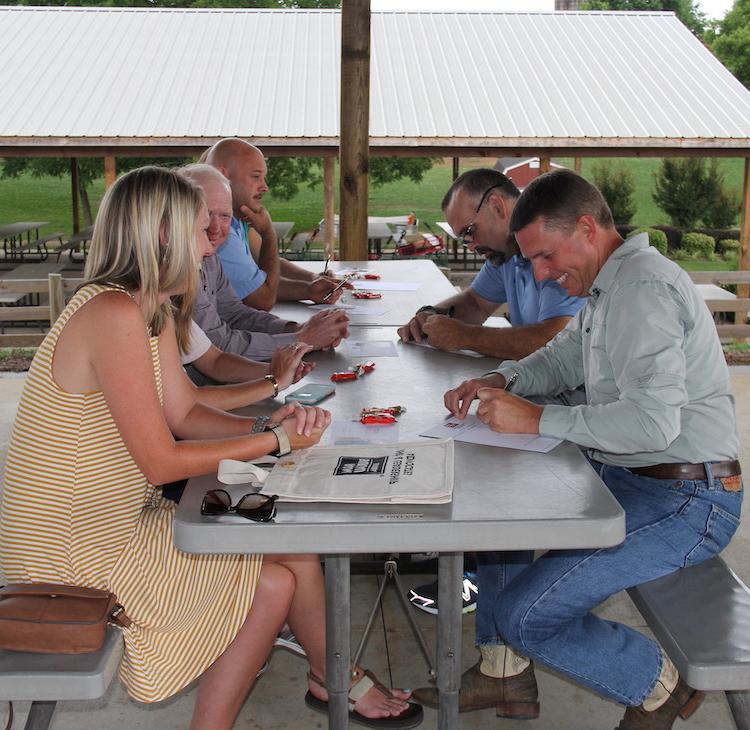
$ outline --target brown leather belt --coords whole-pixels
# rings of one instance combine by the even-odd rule
[[[659,479],[705,480],[707,476],[705,467],[703,463],[665,463],[629,469],[633,474]],[[729,461],[710,462],[714,478],[718,478],[736,476],[741,474],[741,468],[738,460]]]

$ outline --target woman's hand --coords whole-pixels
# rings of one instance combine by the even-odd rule
[[[275,411],[271,417],[270,425],[282,425],[287,433],[292,449],[305,448],[318,443],[323,433],[331,421],[331,413],[325,410],[315,407],[306,407],[296,403],[289,403]]]
[[[302,342],[298,342],[277,349],[272,356],[269,369],[270,374],[274,376],[278,384],[279,391],[285,389],[305,375],[312,367],[306,368],[306,364],[302,362],[302,358],[313,349],[312,345]]]

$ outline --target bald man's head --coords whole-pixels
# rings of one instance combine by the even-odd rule
[[[232,216],[232,199],[229,181],[215,168],[207,164],[193,164],[180,169],[181,174],[202,189],[210,217],[209,226],[207,233],[211,249],[209,255],[213,255],[225,241],[229,233]]]
[[[262,207],[262,197],[268,189],[266,182],[267,167],[262,153],[258,148],[239,138],[225,138],[213,145],[201,159],[221,172],[229,181],[232,193],[232,206],[235,215],[239,217],[241,207],[245,205],[256,212]]]

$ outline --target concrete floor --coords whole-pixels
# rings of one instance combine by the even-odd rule
[[[537,677],[540,688],[541,716],[535,721],[509,721],[496,718],[492,709],[461,715],[461,729],[468,730],[502,727],[530,730],[599,730],[615,728],[624,709],[572,684],[549,670],[538,668]],[[56,730],[133,730],[144,728],[170,730],[188,727],[195,693],[194,685],[166,702],[148,706],[130,701],[118,681],[114,681],[106,695],[97,701],[63,703],[57,709],[52,726]],[[239,717],[235,727],[250,730],[324,729],[328,726],[326,718],[307,709],[304,704],[306,662],[288,652],[276,649],[272,655],[269,669],[256,685]],[[362,660],[386,684],[415,688],[428,682],[427,669],[393,589],[389,587]],[[732,730],[735,726],[722,694],[712,693],[687,724],[678,719],[674,726],[692,730]],[[353,646],[357,644],[378,588],[379,576],[363,575],[352,578],[352,598]],[[16,406],[23,384],[23,375],[1,373],[0,378],[0,454],[5,454]],[[750,583],[750,518],[746,518],[724,554],[727,561],[746,583]],[[732,368],[740,435],[750,431],[750,368]],[[600,607],[600,614],[645,630],[644,622],[625,594],[619,594]],[[474,618],[470,613],[464,619],[463,666],[469,668],[476,660],[477,653],[473,646]],[[430,643],[434,645],[436,620],[428,614],[414,612]],[[437,728],[437,712],[426,708],[423,728]],[[407,586],[422,584],[433,576],[408,575],[401,578]],[[750,447],[745,439],[741,456],[744,472],[750,473]],[[23,727],[29,703],[18,703],[16,727]],[[4,709],[0,709],[0,721],[4,721]]]

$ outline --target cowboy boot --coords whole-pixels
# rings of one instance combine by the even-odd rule
[[[671,660],[663,653],[662,670],[655,686],[651,693],[640,706],[628,707],[622,720],[615,730],[670,730],[678,715],[683,719],[688,719],[703,701],[704,693],[690,688],[679,676]]]
[[[538,692],[532,663],[527,658],[517,655],[509,648],[502,645],[492,646],[479,646],[483,658],[462,675],[459,699],[459,713],[495,707],[497,716],[514,719],[533,719],[539,716]],[[438,707],[438,691],[435,687],[419,688],[413,692],[414,700],[433,709]]]

